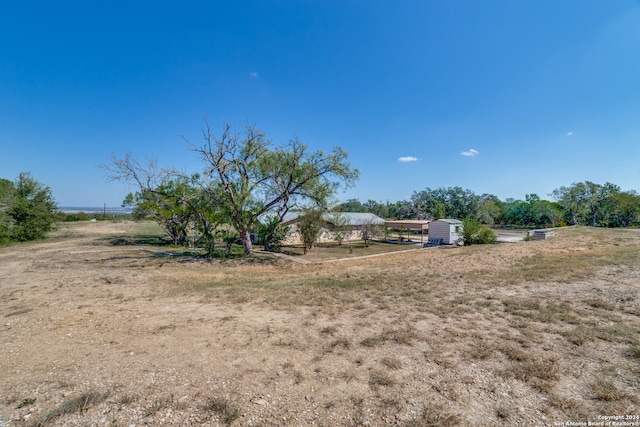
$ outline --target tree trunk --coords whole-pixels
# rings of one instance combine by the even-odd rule
[[[253,252],[251,238],[249,231],[245,231],[247,230],[241,232],[240,236],[243,243],[245,254],[250,254]]]

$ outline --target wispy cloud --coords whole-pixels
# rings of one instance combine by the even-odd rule
[[[418,158],[411,156],[406,156],[402,157],[399,157],[398,160],[400,162],[414,162],[419,160]]]
[[[468,157],[473,157],[478,155],[479,153],[480,152],[472,148],[467,151],[464,151],[460,153],[462,155]]]
[[[257,78],[258,77],[258,73],[256,72],[251,72],[250,71],[249,76],[253,78]]]
[[[571,136],[574,134],[572,133],[574,132],[570,131],[566,133],[566,136]]]

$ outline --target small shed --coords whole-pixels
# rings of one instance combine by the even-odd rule
[[[461,221],[454,219],[440,219],[429,223],[428,234],[429,239],[442,238],[444,244],[455,244],[463,239],[463,224]]]

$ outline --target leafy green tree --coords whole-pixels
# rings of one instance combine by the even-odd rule
[[[281,220],[293,205],[311,204],[320,207],[326,207],[330,198],[342,183],[348,186],[354,183],[359,173],[357,169],[352,169],[347,160],[348,154],[338,146],[330,154],[322,151],[309,152],[307,146],[296,137],[284,146],[274,147],[257,128],[247,125],[241,135],[226,122],[220,136],[214,135],[207,124],[203,132],[205,143],[199,146],[191,144],[191,149],[199,154],[206,167],[202,177],[207,181],[206,186],[213,189],[219,204],[219,209],[240,234],[246,254],[252,252],[250,233],[260,215],[273,211]]]
[[[348,200],[338,205],[338,209],[343,212],[368,212],[367,207],[361,203],[359,199],[348,199]]]
[[[595,227],[598,223],[598,218],[602,218],[606,216],[607,206],[609,206],[613,197],[620,192],[620,187],[608,182],[603,185],[598,184],[588,181],[579,183],[575,183],[568,187],[561,187],[553,191],[552,195],[564,210],[570,223],[576,225],[580,223],[589,224]]]
[[[133,206],[137,216],[143,215],[155,221],[163,228],[174,245],[184,245],[188,240],[188,233],[192,230],[195,217],[192,205],[189,201],[195,198],[196,189],[184,178],[178,178],[174,180],[167,180],[154,188],[144,189],[135,194],[128,194],[122,206]]]
[[[553,227],[557,225],[562,217],[562,211],[556,203],[541,199],[537,194],[526,194],[526,201],[509,199],[503,204],[503,221],[507,224],[522,226],[543,227]]]
[[[246,253],[252,253],[251,232],[258,222],[258,217],[266,213],[273,213],[281,220],[292,207],[309,205],[326,207],[331,197],[342,183],[350,187],[359,175],[358,169],[352,169],[347,160],[348,154],[338,146],[329,154],[320,150],[312,152],[296,137],[287,144],[275,147],[256,127],[247,125],[243,132],[237,132],[229,123],[225,123],[219,136],[213,134],[205,119],[206,128],[202,130],[204,141],[200,146],[187,142],[191,150],[198,154],[204,165],[204,170],[201,174],[190,177],[192,183],[201,189],[200,195],[186,201],[193,208],[196,203],[210,207],[213,211],[194,210],[202,224],[215,218],[232,226],[239,232]],[[127,155],[121,159],[113,158],[111,165],[105,167],[111,179],[137,183],[142,190],[155,189],[169,177],[185,175],[174,170],[164,171],[158,168],[155,161],[150,161],[146,166]],[[207,199],[205,204],[197,200]]]
[[[323,211],[320,209],[306,209],[303,214],[298,219],[297,227],[302,238],[304,247],[304,254],[307,254],[308,250],[313,248],[322,229],[325,222],[323,219]]]
[[[410,201],[403,200],[389,206],[389,217],[394,218],[399,220],[408,219],[416,219],[423,216],[424,214],[418,210],[414,203]]]
[[[57,205],[52,195],[51,189],[37,181],[28,173],[22,172],[13,183],[6,180],[0,180],[0,241],[27,241],[45,238],[46,234],[51,228],[56,218]]]
[[[164,227],[172,241],[182,244],[186,239],[186,232],[191,221],[194,229],[197,233],[194,243],[205,249],[207,256],[215,255],[216,229],[224,221],[217,207],[217,188],[201,187],[199,174],[189,177],[179,172],[158,168],[156,160],[148,160],[143,164],[133,158],[127,153],[123,158],[112,157],[110,165],[103,166],[111,180],[122,181],[137,184],[139,192],[128,195],[122,205],[129,206],[134,206],[134,218],[150,218],[156,220]]]
[[[364,203],[365,212],[372,213],[382,218],[389,218],[389,203],[384,204],[371,199]]]
[[[634,191],[629,191],[627,192],[619,192],[610,196],[607,210],[603,219],[602,220],[602,224],[608,227],[628,227],[638,225],[640,225],[640,196]]]
[[[11,230],[13,223],[13,219],[9,214],[9,208],[12,206],[15,189],[12,181],[4,179],[0,179],[0,244],[8,244],[11,240]]]
[[[480,196],[481,202],[477,218],[481,223],[490,225],[503,222],[503,207],[504,203],[496,196],[491,194],[484,194]]]
[[[442,218],[446,217],[451,218],[479,218],[482,204],[481,198],[470,190],[465,190],[460,187],[449,187],[447,188],[432,189],[428,188],[419,192],[414,192],[412,196],[412,202],[416,206],[419,219],[421,214],[424,217]]]

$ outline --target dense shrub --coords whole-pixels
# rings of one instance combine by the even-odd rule
[[[56,219],[57,206],[53,198],[50,188],[33,179],[29,173],[21,173],[17,179],[13,182],[0,178],[0,243],[7,243],[11,241],[26,241],[44,238]]]
[[[463,229],[464,245],[485,244],[489,244],[496,243],[496,236],[492,230],[487,227],[481,225],[480,221],[468,218],[463,220],[464,231]]]

